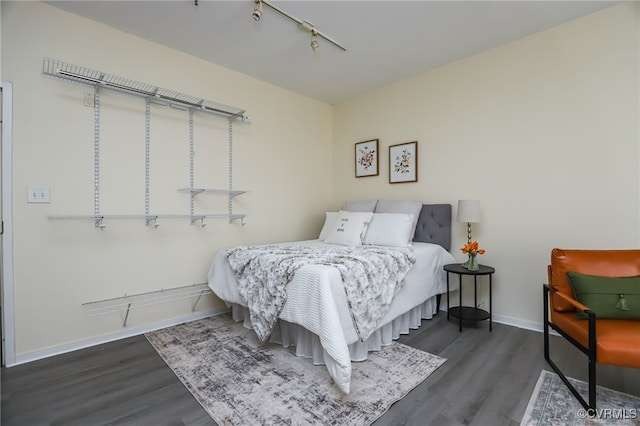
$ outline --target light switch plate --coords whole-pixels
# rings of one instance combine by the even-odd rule
[[[37,185],[39,186],[28,186],[27,203],[50,203],[50,190],[49,186]]]

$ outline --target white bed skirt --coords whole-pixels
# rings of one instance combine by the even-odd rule
[[[419,329],[422,319],[431,319],[438,311],[437,296],[433,296],[422,304],[414,308],[378,329],[364,342],[355,342],[349,346],[351,361],[363,361],[367,359],[368,352],[380,350],[384,346],[392,344],[393,340],[397,340],[401,334],[408,334],[411,329]],[[273,330],[270,341],[280,344],[288,348],[296,348],[293,352],[297,356],[312,359],[315,365],[325,365],[325,355],[328,357],[321,344],[318,336],[301,326],[280,319]],[[232,316],[237,321],[242,321],[245,327],[252,328],[249,316],[248,308],[241,305],[232,304]]]

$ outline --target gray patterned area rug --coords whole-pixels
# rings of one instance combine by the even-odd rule
[[[222,425],[369,425],[387,411],[392,404],[402,398],[444,363],[445,359],[396,342],[380,351],[370,353],[366,361],[353,363],[351,391],[349,395],[343,394],[334,386],[324,365],[314,366],[311,360],[297,357],[281,346],[272,343],[260,344],[254,332],[237,323],[228,315],[220,315],[148,333],[146,337],[167,364],[215,421]]]
[[[640,425],[640,397],[597,386],[597,411],[589,413],[586,412],[557,374],[543,370],[540,375],[538,381],[530,399],[520,426],[547,425]],[[579,380],[568,378],[582,396],[588,396],[588,383]]]

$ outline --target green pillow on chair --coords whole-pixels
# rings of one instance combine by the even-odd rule
[[[573,272],[566,272],[573,290],[576,300],[588,307],[595,313],[599,319],[617,319],[640,320],[640,276],[626,277],[607,277],[588,275]],[[580,319],[589,318],[584,312],[578,311],[576,316]]]

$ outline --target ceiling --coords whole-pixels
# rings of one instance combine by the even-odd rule
[[[167,1],[56,1],[48,3],[60,8],[273,84],[330,104],[335,104],[356,95],[526,36],[611,6],[621,2],[592,0],[550,1],[354,1],[270,0],[276,5],[295,17],[312,22],[317,29],[346,47],[348,51],[342,51],[323,39],[319,39],[320,49],[314,53],[310,47],[311,35],[292,21],[265,6],[260,22],[252,20],[253,0],[216,1],[200,0],[196,6],[193,0]]]

